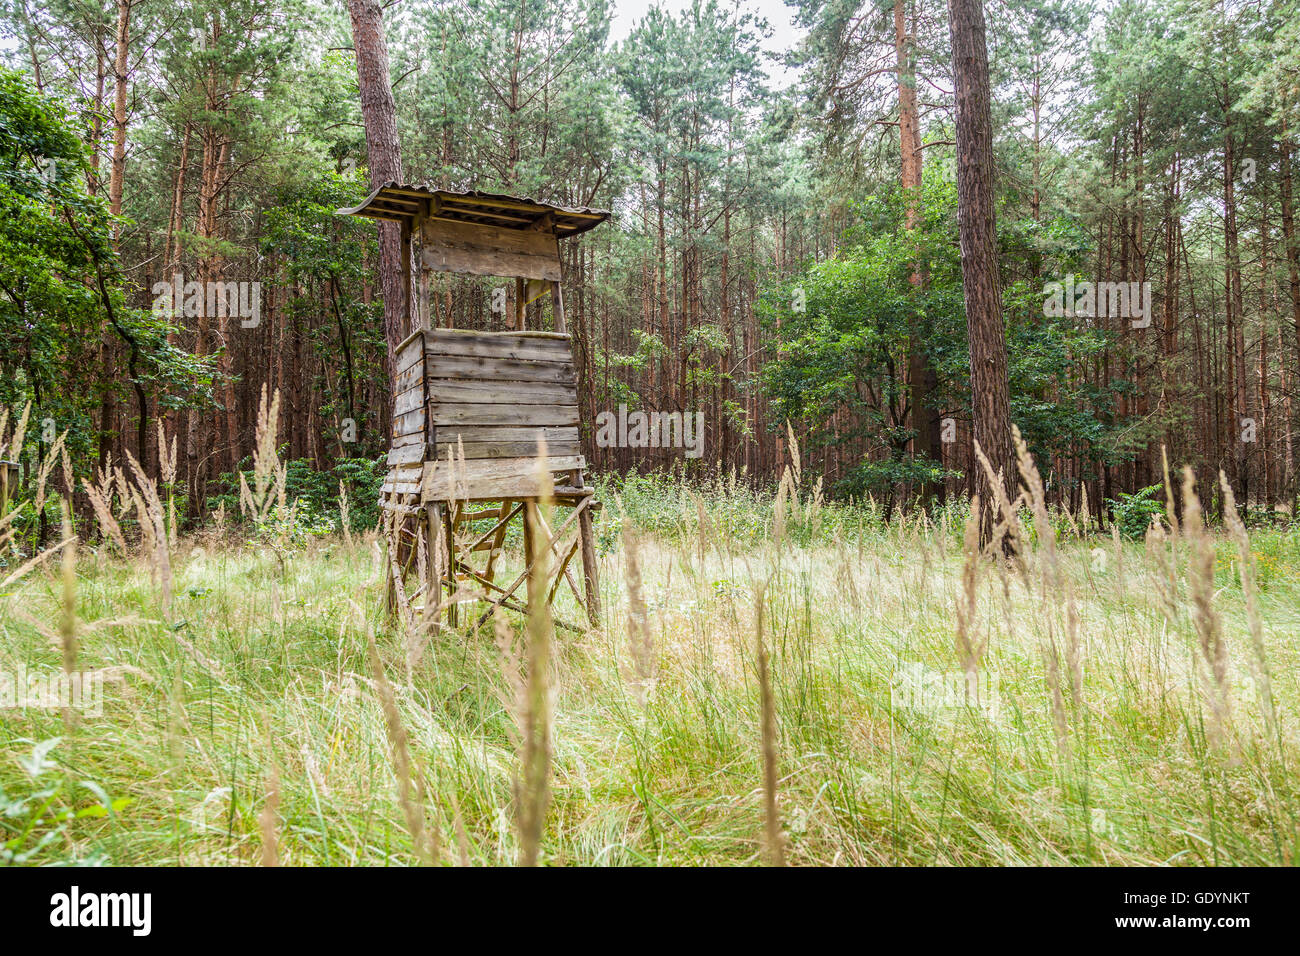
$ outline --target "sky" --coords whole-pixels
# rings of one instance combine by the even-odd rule
[[[806,31],[796,29],[792,22],[794,11],[781,0],[739,0],[742,8],[767,20],[773,34],[763,45],[768,52],[783,53],[791,49]],[[691,6],[691,0],[611,0],[612,18],[610,37],[611,43],[622,41],[651,7],[658,5],[675,15]],[[795,73],[778,64],[766,66],[775,87],[785,87],[795,80]]]
[[[793,11],[781,0],[739,0],[743,8],[766,19],[772,29],[772,35],[764,44],[765,49],[774,53],[784,53],[793,47],[804,31],[795,29],[792,22]],[[692,0],[612,0],[612,19],[610,39],[612,43],[622,41],[651,7],[657,4],[675,14],[689,7]],[[787,87],[795,78],[794,73],[777,64],[766,67],[776,87]],[[15,40],[0,36],[0,50],[10,51],[18,48]]]

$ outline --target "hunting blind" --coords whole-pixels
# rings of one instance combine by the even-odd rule
[[[480,623],[499,607],[526,610],[515,596],[539,557],[549,555],[549,577],[540,593],[549,605],[565,580],[594,627],[599,619],[598,587],[592,513],[598,506],[583,478],[586,464],[581,453],[575,367],[564,313],[559,242],[606,222],[609,212],[566,208],[509,196],[388,183],[374,190],[361,204],[338,213],[396,222],[400,227],[410,333],[396,349],[392,438],[381,496],[398,544],[387,554],[389,608],[405,596],[406,577],[415,569],[421,580],[411,599],[446,607],[453,623],[462,600],[487,600]],[[477,331],[454,329],[451,309],[445,311],[445,327],[433,328],[432,273],[514,278],[513,329]],[[524,572],[503,586],[496,579],[509,528],[518,519],[523,524]],[[526,329],[527,304],[550,292],[554,330]],[[544,500],[569,509],[562,521],[557,509],[552,532],[538,504]],[[584,587],[577,586],[570,564],[580,554]]]

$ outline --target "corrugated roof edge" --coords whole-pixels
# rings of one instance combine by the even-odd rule
[[[431,197],[439,196],[454,200],[458,198],[495,201],[532,207],[541,215],[549,212],[562,216],[580,217],[587,222],[567,225],[560,238],[580,234],[610,219],[612,214],[608,211],[587,207],[567,207],[539,201],[528,197],[519,197],[476,190],[462,191],[438,189],[428,184],[410,184],[388,181],[373,189],[358,206],[338,209],[336,215],[365,215],[368,208],[387,190],[415,193]]]

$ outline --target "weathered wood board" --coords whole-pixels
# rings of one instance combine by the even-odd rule
[[[467,466],[459,479],[474,485],[460,491],[494,500],[510,490],[522,496],[532,495],[540,438],[545,440],[545,454],[558,470],[572,470],[581,459],[577,389],[569,336],[545,332],[496,333],[425,328],[411,335],[399,348],[399,364],[404,366],[395,379],[393,439],[388,458],[389,471],[385,491],[447,497],[443,479],[449,454],[463,455]],[[428,481],[423,481],[420,465],[438,462]],[[505,473],[493,463],[510,462]]]
[[[525,497],[540,494],[543,485],[538,460],[531,458],[518,458],[428,462],[424,463],[420,492],[423,499],[429,501],[454,499],[458,500],[497,499],[501,497]],[[581,455],[547,457],[545,467],[548,472],[565,472],[585,468],[585,460]],[[399,489],[409,482],[404,471],[402,478],[394,483]]]
[[[438,329],[424,331],[425,351],[431,356],[450,356],[517,361],[566,363],[572,368],[573,361],[569,336],[539,333],[488,333],[457,330]]]
[[[431,399],[428,407],[430,418],[435,426],[453,425],[505,425],[521,427],[532,426],[576,426],[579,422],[579,414],[577,405],[546,405],[439,402]]]
[[[452,379],[466,381],[502,381],[539,382],[575,385],[576,379],[572,361],[568,357],[563,361],[531,361],[515,359],[429,353],[427,361],[427,376],[432,379]],[[410,386],[411,382],[404,380],[399,376],[398,389]],[[415,374],[414,379],[418,381],[419,375]]]
[[[424,220],[421,229],[421,264],[432,271],[488,276],[507,276],[560,281],[561,271],[556,237],[549,233],[434,219]]]

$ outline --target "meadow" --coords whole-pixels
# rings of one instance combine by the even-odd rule
[[[1012,559],[978,555],[963,503],[886,522],[875,503],[830,504],[794,474],[777,489],[754,490],[734,477],[703,486],[655,476],[608,481],[600,488],[602,627],[577,633],[499,614],[496,626],[450,628],[384,613],[380,534],[313,533],[271,541],[235,524],[166,541],[170,600],[155,560],[119,550],[86,527],[79,541],[0,587],[0,671],[94,673],[103,681],[102,715],[30,706],[0,710],[0,835],[8,864],[495,865],[531,860],[554,865],[920,865],[1295,864],[1297,852],[1297,679],[1300,650],[1300,531],[1202,528],[1191,514],[1134,539],[1088,532],[1086,518],[1045,509],[1030,490],[1002,528],[1017,540]],[[556,617],[581,619],[561,595]]]

